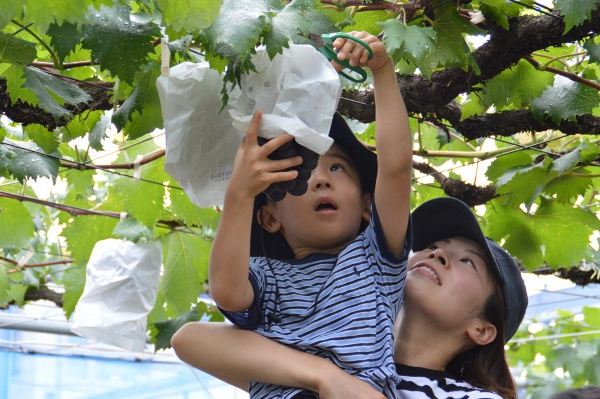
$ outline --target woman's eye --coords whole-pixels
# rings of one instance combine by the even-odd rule
[[[474,268],[475,268],[475,263],[472,259],[468,258],[464,258],[463,260],[462,258],[462,262],[464,262],[468,264]]]
[[[433,244],[431,245],[430,246],[429,244],[428,249],[433,250],[437,249],[438,248],[437,245]]]

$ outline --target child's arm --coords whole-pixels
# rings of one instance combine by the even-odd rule
[[[365,382],[344,372],[328,360],[285,346],[251,331],[243,330],[233,326],[220,323],[197,322],[185,324],[173,337],[172,344],[178,357],[188,364],[242,389],[248,390],[248,380],[278,385],[296,387],[317,392],[321,399],[386,399],[383,395]]]
[[[367,66],[371,69],[375,94],[376,116],[376,140],[378,164],[378,172],[374,200],[387,244],[390,250],[399,257],[403,252],[409,218],[412,163],[412,141],[406,108],[399,89],[392,59],[378,38],[365,32],[350,33],[369,44],[374,54],[372,59],[368,61],[368,52],[360,45],[350,40],[338,39],[332,44],[338,49],[338,59],[349,59],[351,65]]]
[[[253,206],[255,197],[274,182],[295,179],[297,171],[281,171],[284,169],[301,164],[301,157],[278,160],[271,160],[266,157],[284,143],[292,139],[291,135],[281,135],[259,147],[257,140],[257,134],[262,114],[256,110],[247,132],[246,137],[242,140],[235,159],[232,175],[226,191],[222,216],[212,247],[209,263],[209,289],[212,297],[221,308],[228,311],[241,311],[247,309],[254,301],[254,292],[248,279],[249,269],[251,227]]]

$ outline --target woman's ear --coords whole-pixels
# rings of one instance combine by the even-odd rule
[[[496,337],[497,333],[497,329],[492,323],[479,319],[479,321],[467,329],[467,333],[474,344],[479,345],[485,345],[493,341]]]
[[[267,205],[263,205],[257,212],[256,216],[259,224],[267,231],[270,233],[274,233],[278,232],[281,227],[281,224],[278,220],[275,214],[272,203],[268,203]]]
[[[363,203],[362,216],[362,220],[363,220],[368,223],[370,222],[371,214],[371,209],[372,195],[368,193],[364,194],[363,195]]]

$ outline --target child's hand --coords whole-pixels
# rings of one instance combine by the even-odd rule
[[[295,170],[283,171],[302,163],[302,158],[298,156],[292,158],[277,160],[270,160],[267,156],[285,143],[293,139],[293,136],[286,134],[281,135],[269,141],[262,146],[259,145],[257,135],[262,115],[261,111],[255,111],[247,132],[238,149],[234,163],[233,172],[226,192],[253,198],[267,188],[271,183],[295,179],[298,172]]]
[[[369,67],[372,72],[376,72],[388,62],[392,62],[388,54],[384,45],[377,37],[366,32],[353,32],[349,32],[349,34],[358,38],[367,43],[373,52],[373,58],[369,61],[369,51],[355,41],[343,38],[339,38],[334,41],[333,45],[337,50],[337,55],[339,60],[348,60],[351,66]],[[332,60],[332,64],[336,70],[340,71],[344,67]]]

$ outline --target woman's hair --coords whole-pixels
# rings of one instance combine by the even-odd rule
[[[458,379],[467,382],[473,386],[496,392],[506,399],[517,399],[516,387],[506,359],[506,355],[504,347],[505,314],[506,310],[503,292],[500,282],[495,272],[490,272],[490,281],[493,288],[484,305],[481,317],[495,326],[497,330],[496,339],[485,345],[477,345],[455,356],[448,364],[446,371]]]

